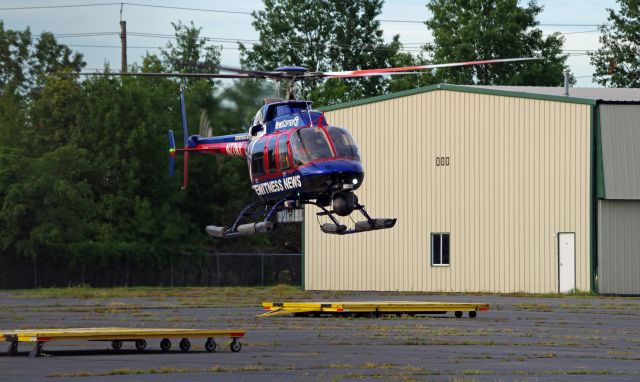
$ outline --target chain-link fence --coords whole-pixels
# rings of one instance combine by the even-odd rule
[[[239,253],[206,253],[200,254],[174,255],[157,259],[152,256],[127,256],[109,257],[83,263],[60,256],[52,256],[28,259],[17,259],[0,256],[0,288],[5,289],[86,285],[97,287],[128,286],[262,286],[281,284],[300,285],[302,280],[302,254]]]

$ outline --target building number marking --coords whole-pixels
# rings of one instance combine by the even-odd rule
[[[450,157],[446,156],[448,157],[436,157],[435,165],[438,166],[449,166],[450,164]]]

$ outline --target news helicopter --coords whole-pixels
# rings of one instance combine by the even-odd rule
[[[466,62],[345,71],[313,72],[298,66],[283,66],[270,71],[240,69],[221,66],[219,70],[231,73],[120,73],[119,75],[201,78],[237,78],[265,79],[285,82],[287,86],[287,99],[267,99],[255,115],[246,133],[207,137],[188,134],[184,93],[180,91],[180,102],[183,142],[183,148],[177,148],[173,131],[169,129],[169,174],[174,175],[175,158],[179,154],[183,155],[183,189],[188,186],[189,155],[200,153],[244,158],[247,162],[252,187],[259,199],[242,209],[233,223],[223,226],[210,225],[206,227],[206,233],[213,237],[226,238],[269,232],[277,228],[282,212],[298,210],[306,204],[319,208],[318,217],[327,217],[330,221],[319,225],[321,231],[328,234],[345,235],[392,228],[396,223],[396,218],[372,218],[354,193],[363,185],[365,173],[356,141],[345,128],[332,125],[325,119],[323,112],[313,109],[311,101],[295,99],[296,82],[314,79],[351,78],[391,75],[424,74],[424,70],[451,67],[533,60],[537,58],[510,58]],[[357,210],[364,220],[354,221],[350,228],[335,217],[350,217]]]

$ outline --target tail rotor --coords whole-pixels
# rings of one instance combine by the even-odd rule
[[[174,173],[176,149],[176,148],[174,135],[172,130],[168,130],[169,146],[169,176],[173,177]]]
[[[183,184],[182,188],[186,190],[188,183],[188,170],[189,148],[188,141],[189,143],[189,136],[187,124],[184,92],[181,88],[180,93],[180,100],[181,116],[183,139],[184,145],[182,149],[176,149],[175,137],[173,131],[169,130],[168,134],[169,142],[169,176],[174,176],[175,158],[177,152],[182,152],[184,155],[183,180]]]

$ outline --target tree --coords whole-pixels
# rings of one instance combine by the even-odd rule
[[[402,48],[398,36],[390,43],[385,43],[380,23],[376,18],[380,16],[383,0],[356,0],[352,1],[332,0],[264,0],[264,10],[253,12],[253,26],[259,33],[260,42],[250,49],[240,43],[241,62],[244,67],[263,70],[271,70],[277,67],[293,65],[303,66],[312,71],[345,70],[387,67],[394,61]],[[307,83],[304,90],[309,93],[309,98],[320,104],[336,103],[381,94],[388,91],[389,80],[376,77],[346,80],[340,79]]]
[[[168,42],[165,49],[161,49],[162,62],[167,69],[172,72],[184,72],[217,73],[220,62],[220,46],[207,45],[207,39],[200,36],[202,28],[196,27],[193,22],[188,26],[179,21],[178,23],[171,23],[174,29],[176,39],[176,43]],[[195,79],[184,79],[180,81],[184,85],[196,82],[214,84],[214,79],[205,80],[197,78]]]
[[[603,86],[616,87],[640,87],[640,0],[617,0],[620,6],[620,10],[618,14],[612,9],[607,9],[609,14],[608,19],[609,25],[603,25],[599,27],[601,34],[600,39],[601,47],[595,52],[589,53],[591,64],[595,66],[594,81]]]
[[[558,32],[545,37],[538,27],[537,17],[542,11],[543,7],[537,4],[536,0],[532,0],[525,6],[518,6],[518,0],[430,0],[426,5],[432,16],[425,24],[432,30],[433,42],[425,46],[425,51],[432,62],[437,63],[469,61],[489,59],[521,57],[540,57],[540,61],[491,65],[482,65],[438,70],[436,77],[439,81],[460,84],[560,86],[563,82],[563,72],[568,55],[562,54],[564,39]]]
[[[232,223],[241,208],[254,198],[244,160],[192,155],[190,186],[186,192],[180,191],[179,179],[167,177],[167,129],[175,129],[180,140],[179,88],[184,88],[187,99],[187,115],[192,135],[204,110],[216,135],[248,131],[248,117],[260,106],[266,83],[245,80],[230,88],[215,87],[215,82],[201,79],[183,81],[167,78],[97,76],[78,81],[77,76],[58,74],[79,70],[84,64],[65,46],[57,43],[51,34],[44,34],[35,42],[28,32],[4,31],[0,24],[0,257],[43,259],[95,266],[99,262],[141,264],[151,274],[168,264],[173,256],[186,253],[201,254],[206,251],[283,251],[283,237],[262,235],[237,241],[212,241],[202,229],[210,223]],[[217,48],[206,45],[198,28],[175,23],[177,39],[160,56],[146,55],[141,65],[133,65],[131,71],[163,72],[176,70],[209,72],[220,63]],[[205,66],[193,68],[185,64],[205,61]],[[299,245],[284,250],[299,251]]]
[[[29,27],[23,31],[5,30],[3,22],[0,20],[0,94],[15,93],[23,96],[28,92],[35,92],[42,88],[46,75],[58,72],[78,72],[86,65],[81,54],[72,52],[66,45],[58,44],[51,32],[43,32],[38,39],[37,43],[34,44]]]

